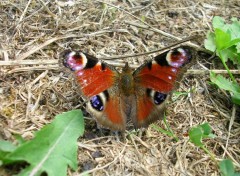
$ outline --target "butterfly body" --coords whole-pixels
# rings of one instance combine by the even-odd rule
[[[121,73],[114,68],[114,67],[87,54],[81,52],[67,51],[64,56],[64,65],[74,72],[75,78],[80,86],[80,90],[85,97],[89,100],[87,104],[87,109],[96,119],[102,126],[115,130],[126,130],[126,123],[131,120],[135,128],[144,127],[156,120],[163,118],[167,100],[170,96],[172,91],[178,86],[178,80],[180,80],[184,71],[191,65],[189,64],[193,57],[190,47],[182,47],[164,53],[147,62],[134,71],[126,64]]]

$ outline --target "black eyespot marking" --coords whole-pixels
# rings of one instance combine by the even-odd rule
[[[91,105],[95,110],[99,111],[103,111],[104,107],[103,105],[103,101],[101,99],[99,95],[95,95],[97,96],[93,96],[90,100]]]
[[[147,87],[146,92],[147,96],[150,97],[151,96],[151,92],[152,90],[148,88]]]
[[[106,64],[102,63],[101,64],[102,71],[103,70],[107,69],[106,68]]]
[[[155,92],[153,99],[154,97],[154,103],[157,105],[159,105],[166,99],[167,95],[168,94],[164,94],[159,92]]]
[[[147,63],[147,66],[150,71],[152,67],[152,62],[148,62],[150,63]]]
[[[154,58],[154,59],[157,63],[158,64],[161,66],[169,66],[169,64],[166,59],[168,52],[166,52],[164,53],[159,55]]]
[[[109,99],[109,94],[107,90],[106,90],[104,91],[103,92],[104,96],[106,97],[106,101],[110,100]]]

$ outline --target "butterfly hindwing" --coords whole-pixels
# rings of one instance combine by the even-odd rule
[[[122,131],[125,130],[126,120],[126,115],[124,114],[123,107],[124,105],[117,90],[118,88],[114,86],[97,95],[93,96],[87,104],[87,109],[90,114],[94,117],[95,117],[98,123],[103,126],[113,130],[118,130]]]
[[[152,60],[146,63],[137,69],[133,74],[134,79],[136,83],[136,99],[137,105],[136,115],[133,120],[135,127],[139,127],[146,126],[157,119],[163,118],[165,108],[167,100],[171,95],[172,90],[176,89],[183,74],[186,69],[191,65],[194,55],[190,47],[185,46],[171,50],[157,56]]]

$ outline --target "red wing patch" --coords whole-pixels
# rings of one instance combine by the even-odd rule
[[[119,98],[115,98],[117,99],[109,99],[109,100],[106,105],[105,112],[109,120],[115,125],[124,125],[122,124],[126,121],[123,120],[124,118],[122,114],[120,109]]]
[[[102,92],[113,86],[114,82],[114,78],[116,74],[118,74],[116,70],[111,69],[108,65],[100,61],[96,58],[92,56],[80,52],[70,51],[65,51],[63,58],[64,56],[63,64],[72,71],[73,71],[77,81],[79,83],[82,93],[89,98]]]
[[[150,114],[152,110],[154,107],[154,105],[148,97],[143,97],[139,99],[138,98],[137,105],[137,123],[143,123],[143,121],[145,121]]]
[[[171,91],[173,88],[177,77],[178,69],[170,66],[161,66],[157,64],[153,64],[150,70],[147,66],[143,68],[137,76],[136,78],[140,80],[139,81],[143,87],[151,88],[155,90],[159,91],[163,93],[167,93]]]
[[[90,97],[94,95],[98,94],[111,87],[114,83],[114,76],[116,73],[107,67],[103,70],[102,71],[101,65],[96,65],[96,66],[90,69],[83,69],[75,72],[75,75],[78,82],[79,83],[83,93],[85,96]]]
[[[168,93],[174,89],[175,88],[175,84],[177,80],[181,79],[182,75],[182,71],[188,67],[190,65],[188,64],[192,59],[192,54],[190,50],[190,48],[185,46],[185,47],[175,49],[164,53],[157,56],[151,61],[142,66],[133,73],[138,84],[146,88],[150,88],[156,91],[158,91],[162,93]]]

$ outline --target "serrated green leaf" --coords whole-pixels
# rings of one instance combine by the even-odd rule
[[[216,75],[214,72],[210,72],[210,80],[220,88],[226,90],[237,93],[240,93],[240,89],[239,85],[229,81],[229,80],[225,78],[221,75]]]
[[[56,176],[54,175],[62,176],[66,176],[67,167],[68,165],[75,170],[77,169],[77,140],[79,136],[83,134],[84,130],[84,123],[83,119],[82,112],[78,110],[74,110],[56,116],[55,120],[51,123],[42,128],[39,132],[36,133],[35,138],[22,144],[14,151],[6,156],[5,160],[3,160],[4,164],[10,163],[18,161],[26,161],[31,165],[25,169],[21,174],[26,175],[38,175],[45,171],[49,176]]]
[[[215,84],[220,88],[231,92],[231,96],[233,103],[240,105],[240,86],[236,83],[231,82],[227,79],[225,78],[221,75],[216,75],[215,73],[211,72],[210,73],[210,77],[211,81]]]
[[[233,47],[231,47],[227,49],[219,51],[218,51],[217,55],[220,56],[221,56],[221,57],[225,63],[226,62],[227,62],[229,58],[234,64],[240,64],[240,54],[237,53],[236,48],[234,45]]]
[[[239,34],[240,28],[240,21],[237,20],[237,18],[232,18],[231,21],[232,21],[232,25],[231,23],[228,30],[230,31],[232,39],[239,38],[240,38],[240,32]]]
[[[190,141],[195,144],[195,145],[199,147],[203,146],[202,139],[203,133],[201,129],[199,128],[194,127],[190,129],[189,133]]]
[[[223,160],[222,160],[219,165],[221,174],[223,176],[233,176],[234,174],[234,168],[231,160],[227,159]]]
[[[205,48],[213,52],[215,52],[216,48],[215,39],[215,34],[214,33],[209,31],[207,34],[207,39],[204,40],[204,44]]]

